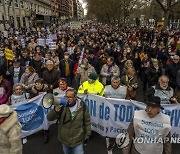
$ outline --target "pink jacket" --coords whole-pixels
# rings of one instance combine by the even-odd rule
[[[5,104],[6,104],[8,100],[8,96],[5,92],[2,97],[1,99],[0,97],[0,105]]]

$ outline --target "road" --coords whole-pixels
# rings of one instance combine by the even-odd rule
[[[50,126],[50,139],[48,143],[46,144],[43,143],[43,132],[41,131],[28,137],[28,141],[23,147],[23,154],[63,154],[61,143],[58,141],[57,136],[57,125],[53,124],[55,125]],[[93,132],[93,138],[89,140],[89,141],[86,147],[85,148],[85,154],[108,154],[107,151],[106,146],[106,142],[105,138],[96,133],[94,134]],[[143,93],[142,86],[140,86],[138,90],[137,91],[137,100],[139,101],[143,101]],[[172,154],[179,154],[180,152],[180,144],[173,144],[172,146],[173,151]],[[113,154],[121,154],[121,150],[116,147],[113,151]],[[141,85],[143,84],[139,84]]]

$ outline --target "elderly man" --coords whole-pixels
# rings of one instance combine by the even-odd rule
[[[127,87],[125,86],[121,86],[120,83],[120,78],[118,77],[112,77],[111,81],[111,85],[109,85],[105,86],[104,92],[104,96],[110,98],[114,98],[125,99],[127,94]]]
[[[170,117],[160,112],[161,107],[160,102],[160,98],[156,96],[152,96],[147,102],[147,106],[145,110],[135,111],[133,120],[131,122],[127,130],[129,138],[129,144],[124,148],[123,149],[123,154],[163,154],[161,153],[167,154],[171,154],[170,132],[171,128],[170,121]]]
[[[148,91],[146,95],[146,99],[147,99],[152,96],[154,96],[152,95],[160,97],[161,101],[161,104],[166,104],[177,103],[177,99],[174,96],[174,92],[173,87],[172,89],[169,85],[169,78],[166,76],[164,75],[160,77],[159,80],[159,84],[156,85],[151,87]]]
[[[62,110],[62,106],[55,106],[54,110],[50,111],[47,116],[48,120],[52,121],[59,118],[58,137],[59,141],[61,141],[63,148],[64,153],[67,154],[84,154],[83,145],[84,140],[88,139],[91,133],[91,127],[90,116],[87,108],[83,102],[79,99],[77,97],[76,91],[73,89],[68,89],[65,94],[65,98],[67,99],[67,104]]]
[[[49,87],[52,91],[53,89],[58,87],[58,81],[60,77],[60,71],[59,71],[55,69],[54,70],[54,66],[55,66],[53,61],[49,60],[46,62],[46,70],[44,70],[43,74],[43,78],[45,82]]]
[[[78,90],[78,94],[93,94],[103,96],[104,92],[104,87],[102,83],[100,81],[99,83],[98,76],[95,72],[91,73],[90,73],[88,77],[88,81],[83,82],[82,85],[81,84]]]

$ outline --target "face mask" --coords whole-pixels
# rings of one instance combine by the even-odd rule
[[[64,56],[65,59],[68,59],[70,57],[68,56]]]
[[[0,53],[0,57],[3,57],[4,55],[4,53]]]
[[[94,81],[94,80],[88,78],[88,82],[91,83],[95,82]]]
[[[130,50],[128,48],[127,53],[130,53]]]

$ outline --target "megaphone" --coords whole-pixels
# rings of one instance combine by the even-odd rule
[[[53,105],[57,106],[55,105],[61,105],[65,106],[67,103],[67,99],[63,98],[54,97],[52,93],[48,93],[44,95],[42,102],[43,107],[47,109],[51,107]]]

